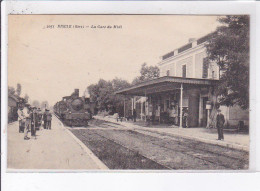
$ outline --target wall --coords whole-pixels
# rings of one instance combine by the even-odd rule
[[[207,57],[206,49],[203,44],[198,46],[196,46],[193,42],[193,48],[187,50],[183,52],[178,54],[176,50],[175,52],[175,56],[169,58],[161,61],[158,65],[158,66],[160,70],[160,77],[167,76],[167,70],[171,71],[170,72],[170,76],[182,77],[182,65],[186,64],[186,77],[191,78],[202,78],[203,62],[203,58]],[[217,64],[211,63],[209,64],[208,73],[208,78],[212,79],[210,78],[218,79],[219,74]],[[214,71],[214,76],[212,76],[212,71]]]
[[[230,126],[234,126],[238,125],[239,121],[244,121],[245,125],[249,125],[249,110],[242,110],[239,106],[235,105],[237,106],[229,107],[229,117],[228,122]]]
[[[203,62],[203,58],[207,57],[206,56],[206,51],[203,51],[203,52],[195,54],[195,61],[196,65],[195,70],[195,78],[202,78],[202,74]]]
[[[193,56],[189,56],[188,58],[183,59],[179,61],[177,61],[176,68],[176,74],[177,72],[176,76],[182,77],[182,66],[185,65],[186,65],[186,77],[191,78],[193,77]]]

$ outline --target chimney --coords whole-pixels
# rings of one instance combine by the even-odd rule
[[[189,43],[191,43],[195,41],[197,39],[193,38],[189,38]]]
[[[74,92],[74,94],[78,96],[79,98],[79,89],[75,89]]]

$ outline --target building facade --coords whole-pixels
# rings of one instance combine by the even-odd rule
[[[188,43],[183,46],[168,53],[162,56],[158,66],[160,70],[160,77],[157,79],[142,83],[118,92],[120,94],[135,96],[143,96],[142,100],[133,98],[132,108],[138,109],[140,118],[144,120],[150,119],[148,120],[158,121],[164,123],[171,123],[183,127],[206,127],[215,126],[216,118],[216,112],[218,99],[215,94],[215,90],[220,76],[219,66],[215,63],[211,62],[207,59],[207,54],[205,45],[210,35],[208,35],[198,39],[190,39]],[[248,126],[249,116],[249,112],[242,109],[238,106],[231,107],[219,106],[226,119],[226,126],[235,126],[241,121]]]

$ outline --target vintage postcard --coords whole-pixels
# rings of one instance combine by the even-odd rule
[[[75,15],[8,15],[8,116],[7,139],[7,170],[151,170],[155,171],[196,170],[249,170],[249,164],[250,133],[249,112],[249,69],[250,15]]]

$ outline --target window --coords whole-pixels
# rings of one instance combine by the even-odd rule
[[[190,43],[178,49],[178,53],[180,53],[190,48],[192,48],[192,43]]]
[[[166,75],[169,76],[170,74],[170,70],[167,70]]]
[[[185,78],[186,78],[186,65],[183,65],[182,68],[182,77]]]
[[[208,78],[208,69],[209,65],[208,62],[208,58],[203,58],[203,63],[202,74],[202,78]]]

